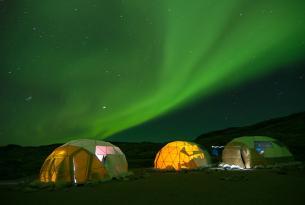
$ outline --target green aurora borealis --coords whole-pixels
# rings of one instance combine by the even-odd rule
[[[56,0],[33,1],[27,0],[2,0],[0,4],[0,42],[1,118],[1,137],[1,143],[38,144],[60,142],[75,138],[97,138],[102,139],[120,131],[140,124],[194,101],[199,97],[209,97],[229,87],[241,85],[245,82],[271,73],[283,65],[302,60],[305,52],[305,0],[192,0],[188,1],[180,0],[87,0],[60,1]]]

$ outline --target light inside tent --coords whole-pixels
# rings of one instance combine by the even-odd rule
[[[155,159],[155,168],[162,169],[173,169],[177,170],[186,169],[195,169],[203,166],[206,165],[207,161],[205,157],[206,157],[204,153],[199,146],[193,143],[191,143],[180,141],[176,141],[168,144],[161,149],[158,153]]]

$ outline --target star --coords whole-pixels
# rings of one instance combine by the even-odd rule
[[[25,101],[30,102],[32,100],[32,96],[27,96],[29,97],[25,98]]]

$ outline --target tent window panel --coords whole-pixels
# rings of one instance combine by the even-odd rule
[[[263,153],[264,155],[265,149],[271,148],[273,147],[272,142],[262,141],[254,141],[254,144],[255,150],[257,153],[262,155]]]

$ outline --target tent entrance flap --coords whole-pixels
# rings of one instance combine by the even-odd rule
[[[244,158],[242,149],[239,150],[241,160],[243,165],[244,168],[245,166],[245,159]]]

